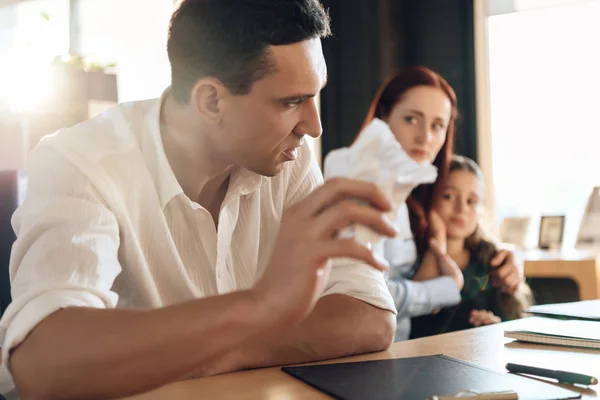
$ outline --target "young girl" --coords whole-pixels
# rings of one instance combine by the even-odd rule
[[[424,254],[413,278],[417,281],[429,280],[442,275],[447,275],[458,266],[462,272],[463,286],[461,293],[461,301],[458,305],[441,309],[433,314],[413,318],[412,325],[411,338],[415,338],[480,326],[518,318],[531,301],[530,290],[524,282],[514,294],[507,294],[496,288],[490,276],[490,261],[497,252],[497,247],[484,232],[479,221],[483,201],[484,187],[482,172],[474,161],[461,156],[453,156],[450,165],[449,174],[442,191],[434,200],[430,217],[431,241],[429,249]]]

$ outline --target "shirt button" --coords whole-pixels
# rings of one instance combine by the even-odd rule
[[[222,279],[222,272],[220,271],[218,271],[217,276],[219,279]]]

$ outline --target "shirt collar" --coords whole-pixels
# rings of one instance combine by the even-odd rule
[[[170,165],[165,152],[160,129],[160,117],[163,103],[171,88],[167,88],[156,102],[152,106],[146,116],[144,125],[148,128],[149,135],[144,136],[148,138],[148,142],[144,147],[143,151],[146,162],[151,172],[159,197],[163,210],[172,199],[183,191]],[[236,167],[232,172],[228,190],[227,197],[246,195],[258,190],[260,187],[268,178],[240,167]]]
[[[143,149],[142,150],[157,190],[162,209],[168,204],[170,200],[183,191],[170,165],[165,152],[162,140],[160,126],[160,117],[163,103],[171,88],[167,88],[158,100],[156,100],[148,112],[145,117],[144,125],[147,129],[148,134],[143,136],[144,140],[142,142]]]
[[[259,189],[260,187],[268,178],[259,174],[250,171],[241,167],[237,167],[232,172],[230,183],[228,190],[233,195],[247,195]]]

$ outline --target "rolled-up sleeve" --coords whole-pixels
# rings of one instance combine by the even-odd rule
[[[0,337],[4,362],[8,361],[11,350],[23,341],[34,327],[51,314],[63,308],[76,306],[100,308],[115,307],[118,299],[117,294],[111,291],[114,280],[122,270],[118,262],[119,230],[116,218],[102,202],[102,197],[82,172],[48,145],[41,144],[30,155],[28,191],[25,201],[14,214],[12,222],[17,238],[11,253],[10,267],[11,287],[13,300],[0,321]]]
[[[396,315],[396,309],[394,302],[386,285],[383,273],[366,264],[348,259],[337,259],[332,261],[332,267],[327,286],[322,296],[334,294],[345,294],[367,303],[378,308],[388,310]]]
[[[404,317],[414,317],[431,313],[436,309],[451,306],[459,303],[461,299],[460,293],[451,277],[443,276],[430,280],[421,282],[413,281],[403,278],[387,281],[387,286],[396,306],[399,318]]]

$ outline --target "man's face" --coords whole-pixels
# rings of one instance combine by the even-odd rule
[[[219,126],[219,150],[229,163],[237,165],[264,176],[274,176],[281,171],[285,162],[292,161],[297,157],[297,150],[304,140],[304,134],[315,138],[319,137],[322,131],[315,95],[322,89],[326,80],[326,66],[322,51],[320,39],[313,39],[289,45],[269,47],[271,62],[275,65],[276,71],[253,83],[251,90],[247,95],[227,95],[222,102],[222,116]]]

